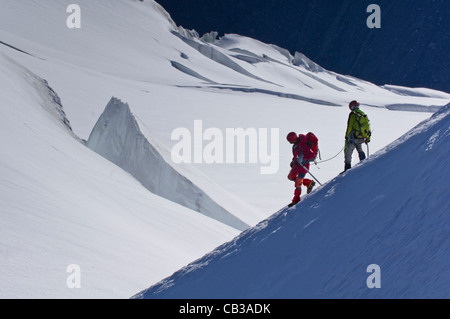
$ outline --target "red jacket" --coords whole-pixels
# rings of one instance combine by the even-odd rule
[[[312,161],[316,158],[318,151],[317,145],[313,145],[312,148],[307,144],[307,137],[300,133],[298,143],[294,144],[292,149],[293,153],[293,158],[291,164],[293,169],[298,169],[298,173],[308,173],[300,166],[299,162],[309,170],[310,161]]]

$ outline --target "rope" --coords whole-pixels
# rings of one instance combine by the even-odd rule
[[[345,148],[345,144],[344,146],[339,152],[339,153],[332,157],[326,160],[320,161],[316,163],[318,164],[323,163],[331,160],[335,158],[341,154],[344,150]]]

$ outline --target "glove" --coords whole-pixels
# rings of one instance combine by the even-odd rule
[[[370,137],[366,137],[365,141],[365,145],[366,144],[370,143]]]

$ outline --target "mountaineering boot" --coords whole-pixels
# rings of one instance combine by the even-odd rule
[[[366,159],[366,156],[364,152],[360,152],[358,153],[360,161],[364,161],[362,160]]]
[[[292,201],[288,206],[288,207],[292,207],[299,203],[301,201]]]
[[[300,202],[301,189],[297,188],[296,188],[294,192],[294,197],[292,201],[288,206],[288,207],[292,207],[293,206]]]
[[[345,164],[344,172],[348,170],[349,169],[351,169],[351,164]]]
[[[313,179],[307,189],[307,194],[310,194],[312,192],[314,185],[315,187],[315,182]]]

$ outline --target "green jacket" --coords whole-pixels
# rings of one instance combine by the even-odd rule
[[[366,114],[363,112],[358,108],[354,110],[349,114],[349,115],[345,137],[346,141],[347,141],[354,138],[366,139],[368,143],[370,140],[370,130],[369,128],[369,133],[366,137],[354,135],[360,132],[360,128],[358,120],[359,115],[365,116],[364,115]]]

